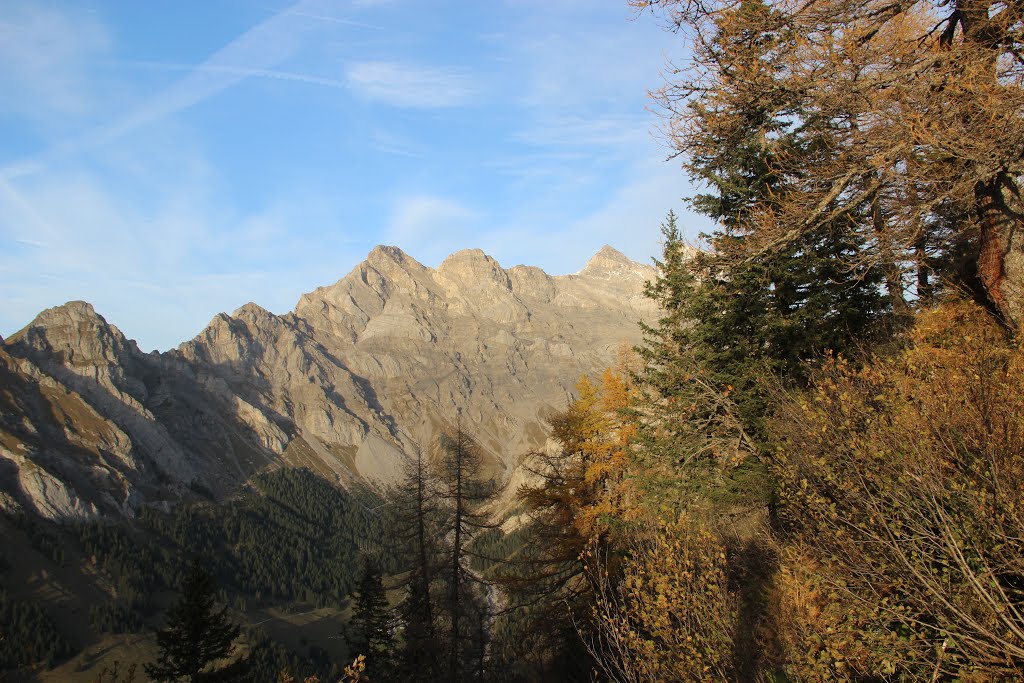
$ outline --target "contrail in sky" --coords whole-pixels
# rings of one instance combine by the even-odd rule
[[[0,178],[8,181],[45,170],[48,160],[102,146],[209,98],[243,80],[254,76],[306,82],[329,87],[344,87],[344,82],[297,73],[273,70],[273,66],[286,60],[302,46],[306,34],[320,24],[335,19],[308,11],[315,4],[309,0],[301,0],[251,28],[215,52],[200,64],[189,66],[190,72],[167,88],[111,123],[55,145],[37,157],[18,161],[0,168]],[[339,18],[335,23],[349,23]]]

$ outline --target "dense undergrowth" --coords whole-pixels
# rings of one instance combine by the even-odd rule
[[[910,680],[972,680],[1017,679],[1024,668],[1024,398],[1024,353],[1000,325],[975,304],[951,301],[920,312],[906,337],[906,347],[856,365],[841,358],[829,360],[816,372],[810,390],[782,398],[773,424],[774,468],[780,497],[778,509],[781,564],[779,634],[791,655],[791,667],[805,678],[885,676]]]

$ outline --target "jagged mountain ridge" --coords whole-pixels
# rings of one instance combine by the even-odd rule
[[[396,247],[381,246],[340,281],[302,296],[293,312],[278,316],[250,302],[229,315],[219,313],[197,337],[168,352],[146,354],[83,301],[48,309],[0,345],[0,492],[0,505],[24,506],[50,518],[85,517],[103,513],[132,514],[141,505],[172,503],[191,488],[223,495],[233,490],[257,470],[274,462],[308,466],[331,480],[347,483],[358,478],[388,482],[396,477],[405,453],[434,444],[439,429],[458,420],[481,441],[496,479],[505,479],[525,452],[545,445],[544,417],[564,407],[580,374],[596,372],[614,362],[618,347],[639,341],[638,320],[655,316],[654,304],[643,296],[643,286],[656,272],[606,246],[575,275],[551,276],[534,267],[505,268],[478,249],[454,253],[435,270],[422,265]]]

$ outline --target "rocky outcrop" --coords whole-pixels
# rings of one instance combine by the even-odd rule
[[[656,273],[606,246],[575,275],[551,276],[527,265],[506,269],[479,249],[454,253],[435,270],[422,265],[396,247],[381,246],[340,281],[302,296],[293,312],[278,316],[252,303],[214,318],[200,334],[171,352],[146,354],[82,301],[47,310],[0,347],[0,492],[49,517],[76,517],[107,513],[129,514],[140,505],[188,496],[189,486],[226,494],[267,464],[287,463],[307,465],[343,484],[358,478],[385,484],[396,476],[405,453],[436,443],[437,432],[461,416],[463,426],[480,440],[495,480],[506,481],[524,452],[545,446],[544,417],[564,407],[579,377],[613,364],[618,347],[639,341],[638,320],[655,316],[654,304],[643,296],[644,283]]]

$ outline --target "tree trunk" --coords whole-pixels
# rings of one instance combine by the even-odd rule
[[[1024,309],[1024,237],[1019,213],[1007,204],[1004,189],[1015,188],[1015,179],[1004,170],[995,172],[990,178],[978,181],[975,186],[975,207],[979,224],[978,276],[992,307],[1005,325],[1015,333],[1020,331]],[[1006,35],[1001,16],[995,20],[992,13],[994,3],[990,0],[961,0],[957,4],[965,45],[979,50],[980,57],[969,60],[962,76],[968,83],[998,82],[997,68],[1002,42]],[[986,113],[979,110],[973,119],[984,125]]]
[[[1008,328],[1015,332],[1019,331],[1024,320],[1024,232],[1020,220],[1005,203],[998,179],[985,183],[978,183],[975,190],[977,216],[980,228],[978,264],[978,275],[993,309]]]
[[[460,621],[462,605],[460,592],[461,588],[462,530],[464,510],[463,483],[463,467],[465,455],[461,422],[457,428],[454,460],[455,464],[454,477],[454,538],[452,548],[451,584],[451,636],[449,673],[454,681],[461,681],[460,634]]]
[[[882,272],[887,290],[889,294],[894,312],[901,317],[909,314],[909,305],[906,300],[900,268],[896,261],[896,257],[891,238],[888,232],[879,195],[877,190],[872,197],[871,205],[872,225],[878,241]]]

